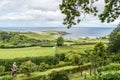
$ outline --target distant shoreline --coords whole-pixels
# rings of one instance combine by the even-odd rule
[[[99,37],[103,37],[110,34],[113,30],[114,28],[107,27],[105,28],[99,27],[95,28],[97,27],[88,27],[90,28],[86,27],[75,27],[68,29],[64,27],[17,27],[19,28],[15,27],[17,28],[12,27],[11,29],[11,27],[5,28],[1,28],[0,26],[0,30],[5,31],[21,32],[36,32],[40,34],[44,33],[44,31],[52,31],[61,32],[61,31],[65,34],[62,34],[63,37],[67,39],[74,39],[87,37],[94,38]]]

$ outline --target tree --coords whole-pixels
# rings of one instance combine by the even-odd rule
[[[80,54],[77,52],[73,51],[69,51],[67,55],[65,56],[73,63],[71,64],[78,65],[83,62],[80,60],[81,58]]]
[[[120,51],[120,42],[119,44],[120,40],[120,23],[117,27],[117,28],[114,29],[111,33],[109,37],[109,42],[108,49],[110,52],[111,53],[116,53]]]
[[[98,16],[102,23],[103,22],[112,22],[118,18],[120,14],[120,0],[104,0],[105,5],[103,5],[104,7],[104,11],[102,13],[98,14],[98,12],[99,12],[97,7],[102,7],[100,6],[94,6],[95,2],[99,1],[101,0],[62,0],[62,3],[60,5],[60,9],[62,13],[66,15],[65,19],[64,20],[63,24],[67,25],[69,29],[72,25],[75,25],[80,22],[82,18],[80,17],[83,15],[85,16],[87,14],[91,14],[91,12],[94,16]]]
[[[64,44],[64,40],[63,37],[58,37],[57,42],[57,46],[62,46]]]
[[[85,52],[84,55],[86,60],[91,63],[90,68],[90,77],[92,74],[92,69],[93,59],[92,54],[92,50],[89,49],[84,51]]]
[[[9,42],[9,41],[11,37],[11,33],[7,32],[0,32],[0,38],[3,42],[4,43]]]
[[[82,53],[81,55],[79,52],[73,51],[69,51],[67,56],[66,56],[71,62],[72,60],[72,64],[75,65],[81,66],[83,63],[85,58]],[[83,72],[83,71],[80,67],[80,71],[81,77]]]
[[[92,63],[94,68],[94,72],[96,72],[97,67],[102,66],[103,66],[106,59],[106,49],[104,43],[100,42],[96,44],[93,50],[92,59]]]

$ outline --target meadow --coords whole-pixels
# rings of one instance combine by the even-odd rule
[[[44,47],[36,46],[38,47],[33,47],[19,48],[4,49],[0,49],[0,59],[12,59],[17,58],[30,57],[45,56],[53,56],[55,53],[55,47]],[[66,53],[71,50],[74,51],[76,50],[82,53],[84,52],[84,50],[92,48],[90,49],[92,49],[94,45],[77,45],[75,46],[69,46],[57,47],[57,53]]]

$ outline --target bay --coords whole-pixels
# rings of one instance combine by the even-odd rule
[[[112,27],[73,27],[69,29],[68,29],[65,27],[0,27],[0,30],[9,31],[16,31],[20,32],[25,31],[25,32],[30,31],[34,32],[37,31],[37,32],[42,31],[64,31],[68,33],[69,33],[71,34],[63,35],[64,38],[73,39],[81,37],[102,37],[110,34],[114,28]]]

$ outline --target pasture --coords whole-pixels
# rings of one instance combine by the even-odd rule
[[[17,58],[30,57],[45,56],[53,56],[55,53],[55,49],[56,51],[55,47],[42,47],[36,46],[38,47],[33,47],[19,48],[4,49],[0,49],[0,59],[10,59]],[[94,44],[90,45],[81,45],[67,46],[57,47],[57,53],[66,53],[71,50],[74,51],[78,51],[82,53],[84,52],[84,50],[88,49],[92,49],[94,46]]]

